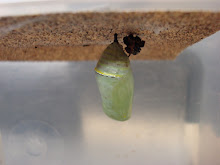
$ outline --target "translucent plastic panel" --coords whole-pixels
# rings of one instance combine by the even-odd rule
[[[38,63],[24,62],[0,62],[0,125],[2,140],[2,147],[0,141],[0,160],[5,160],[7,165],[30,165],[49,164],[60,165],[67,164],[71,165],[80,164],[131,165],[135,164],[144,165],[148,164],[161,165],[167,164],[172,165],[197,165],[220,164],[219,154],[220,150],[220,63],[220,32],[187,49],[174,61],[132,61],[131,65],[133,70],[135,84],[133,110],[131,118],[124,122],[115,121],[107,117],[102,110],[101,99],[96,82],[94,70],[96,62],[42,62]]]

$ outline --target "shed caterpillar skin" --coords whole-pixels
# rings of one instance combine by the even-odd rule
[[[124,121],[129,119],[131,115],[133,99],[134,87],[134,82],[133,75],[130,64],[129,57],[125,53],[122,46],[118,42],[116,33],[114,42],[107,47],[104,51],[99,60],[95,69],[96,75],[96,79],[100,93],[101,94],[103,110],[110,118],[121,121]]]

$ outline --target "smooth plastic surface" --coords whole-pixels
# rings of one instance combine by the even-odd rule
[[[101,100],[95,78],[94,69],[96,62],[42,62],[38,63],[24,62],[0,62],[0,127],[2,139],[2,149],[3,153],[0,158],[4,158],[6,165],[33,165],[37,164],[45,165],[49,164],[58,165],[66,164],[71,165],[79,164],[131,165],[137,164],[142,165],[150,164],[159,165],[211,165],[219,165],[220,141],[220,40],[220,31],[187,49],[174,61],[131,61],[135,85],[132,117],[127,121],[121,122],[110,119],[102,111]]]
[[[219,7],[220,5],[219,0],[152,0],[144,0],[146,1],[140,0],[103,0],[30,0],[32,1],[26,0],[3,0],[0,4],[0,16],[15,16],[22,15],[45,14],[51,13],[74,12],[84,12],[88,11],[93,12],[103,12],[120,11],[118,12],[125,11],[183,11],[220,11]]]

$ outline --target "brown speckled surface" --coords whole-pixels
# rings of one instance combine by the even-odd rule
[[[117,32],[121,43],[124,36],[130,33],[138,34],[142,39],[146,41],[145,46],[140,54],[131,57],[131,59],[158,59],[174,59],[183,49],[220,30],[220,12],[146,12],[144,13],[138,12],[128,13],[70,13],[12,17],[4,17],[0,18],[0,60],[23,61],[23,60],[28,61],[78,60],[94,60],[98,59],[105,47],[113,41],[113,34]]]

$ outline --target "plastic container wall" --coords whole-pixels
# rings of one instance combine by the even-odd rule
[[[2,151],[7,165],[15,165],[20,164],[27,165],[52,164],[56,165],[67,164],[112,164],[143,165],[147,164],[162,165],[166,164],[175,165],[195,165],[220,164],[219,156],[220,148],[220,73],[220,60],[219,55],[220,49],[219,32],[185,50],[175,61],[131,61],[134,74],[135,85],[133,111],[131,119],[125,122],[118,122],[107,117],[102,111],[101,100],[95,79],[94,69],[96,62],[14,62],[0,62],[0,126],[2,138]]]

